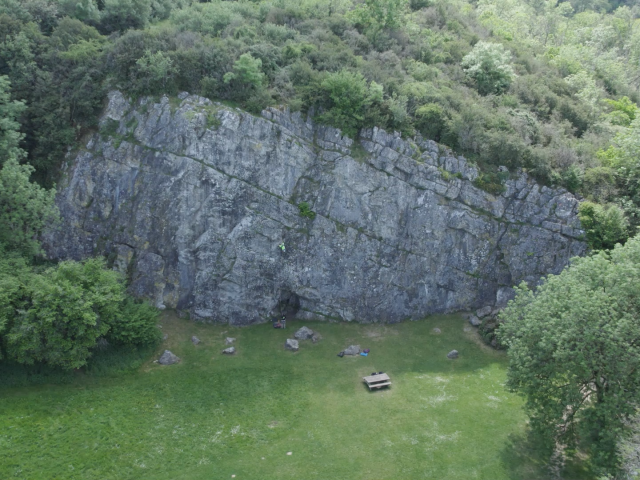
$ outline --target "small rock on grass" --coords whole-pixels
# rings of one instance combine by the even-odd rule
[[[480,319],[476,316],[475,315],[471,315],[469,318],[469,322],[472,326],[477,327],[482,323]]]
[[[453,350],[447,354],[447,357],[450,359],[455,359],[459,357],[459,353],[457,350]]]
[[[201,341],[198,337],[194,336],[191,337],[191,342],[195,345],[197,345],[202,342]]]
[[[312,330],[305,326],[304,326],[297,330],[294,335],[295,339],[300,340],[310,339],[312,338],[314,334],[313,330]]]
[[[234,354],[236,350],[235,347],[230,347],[225,349],[221,352],[224,354],[228,354],[229,355]]]
[[[360,346],[358,345],[350,345],[348,348],[343,351],[344,353],[344,355],[358,355],[360,352]]]
[[[438,335],[436,334],[441,334],[441,329],[437,328],[433,328],[432,333]]]
[[[313,337],[312,335],[311,339],[314,344],[321,340],[322,339],[322,335],[317,332],[314,332]]]
[[[293,339],[287,339],[285,343],[285,348],[292,351],[298,351],[299,349],[299,344],[297,340]]]
[[[165,350],[163,354],[161,356],[158,361],[159,364],[164,365],[170,365],[178,363],[181,359],[168,350]]]
[[[236,338],[231,337],[227,337],[225,340],[225,344],[228,345],[229,345],[235,342]]]

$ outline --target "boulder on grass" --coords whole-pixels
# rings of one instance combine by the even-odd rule
[[[224,354],[226,354],[230,355],[234,354],[236,350],[235,347],[230,347],[225,349],[221,352]]]
[[[168,350],[165,350],[163,354],[161,356],[158,361],[159,364],[164,365],[170,365],[178,363],[181,359]]]
[[[197,344],[201,343],[201,342],[199,338],[195,336],[193,336],[192,335],[191,340],[194,345],[199,345]]]
[[[450,359],[455,359],[459,357],[459,354],[457,350],[453,350],[447,354],[447,357]]]
[[[318,342],[318,341],[322,339],[322,336],[318,332],[314,332],[313,337],[312,335],[311,339],[314,344]]]
[[[235,342],[236,338],[231,337],[227,337],[225,340],[225,344],[228,345],[229,345]]]
[[[469,318],[469,322],[472,326],[477,327],[483,322],[477,317],[478,316],[472,315]]]
[[[303,340],[310,339],[312,338],[314,334],[313,330],[312,330],[305,326],[304,326],[297,330],[294,335],[295,339],[299,340]]]
[[[298,351],[299,349],[299,344],[297,340],[293,339],[287,339],[285,343],[285,348],[292,351]]]
[[[490,306],[486,306],[482,308],[481,308],[476,311],[476,315],[478,318],[482,318],[488,315],[492,312],[492,307]]]
[[[360,346],[358,345],[351,345],[346,349],[344,350],[344,354],[347,355],[358,355],[360,352]]]

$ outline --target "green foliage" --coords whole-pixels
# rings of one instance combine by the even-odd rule
[[[130,297],[126,297],[120,306],[119,312],[110,323],[110,328],[106,335],[106,339],[112,344],[137,345],[155,345],[160,339],[161,334],[156,325],[159,313],[158,309],[145,302],[137,301]]]
[[[320,120],[341,129],[347,134],[353,137],[365,123],[366,108],[375,102],[380,102],[382,98],[382,87],[374,82],[367,85],[367,80],[359,73],[354,73],[346,70],[341,71],[327,75],[320,86],[327,99],[328,110],[319,116]]]
[[[225,73],[223,79],[225,84],[231,83],[235,86],[240,98],[246,98],[249,93],[261,89],[265,76],[262,70],[262,60],[258,58],[254,58],[250,53],[244,53],[233,63],[233,71]]]
[[[612,124],[629,127],[638,114],[638,106],[626,96],[622,96],[620,100],[606,99],[604,100],[611,108],[611,112],[606,116]]]
[[[434,103],[428,103],[417,108],[415,113],[416,121],[416,126],[420,132],[428,138],[439,142],[442,138],[447,127],[447,122],[448,118],[444,109],[441,105]]]
[[[404,18],[404,14],[407,8],[408,4],[407,0],[365,0],[362,4],[358,5],[355,9],[349,12],[349,16],[355,24],[361,27],[365,32],[374,34],[383,29],[395,29],[400,27]]]
[[[137,79],[136,86],[140,94],[162,93],[166,93],[168,85],[171,81],[176,72],[176,68],[172,59],[161,51],[153,53],[149,50],[146,50],[143,56],[136,61],[137,69]]]
[[[19,132],[20,125],[16,120],[18,116],[22,113],[25,107],[23,103],[15,100],[11,100],[9,79],[5,76],[0,75],[0,167],[8,158],[21,159],[24,155],[24,151],[19,148],[19,144],[23,137]]]
[[[302,202],[298,204],[299,212],[300,216],[306,218],[313,220],[315,218],[316,214],[313,210],[312,212],[310,205],[306,202]]]
[[[101,259],[90,259],[83,262],[65,261],[38,274],[15,254],[0,261],[0,285],[5,285],[6,289],[0,297],[0,344],[9,360],[28,365],[41,363],[66,369],[83,367],[100,339],[105,338],[117,344],[139,345],[152,344],[158,340],[158,332],[155,326],[158,311],[147,304],[135,302],[125,295],[123,280],[117,272],[105,268],[105,262]]]
[[[611,471],[616,465],[616,442],[626,419],[635,412],[635,401],[640,393],[640,372],[637,367],[640,356],[640,324],[636,321],[640,310],[640,238],[633,238],[624,246],[617,246],[611,252],[573,260],[572,264],[557,276],[551,275],[533,292],[524,283],[516,289],[517,294],[501,315],[503,323],[498,334],[502,342],[508,346],[510,359],[507,388],[525,397],[531,427],[545,437],[552,448],[557,442],[572,447],[581,439],[583,446],[590,448],[592,461],[603,469]]]
[[[463,58],[461,65],[466,74],[473,82],[479,93],[483,95],[504,93],[509,87],[515,75],[511,62],[511,53],[505,49],[502,44],[482,42],[478,42],[474,47],[472,51]]]
[[[593,250],[608,250],[614,248],[616,244],[625,242],[628,237],[628,223],[622,210],[618,207],[614,205],[604,206],[587,201],[580,203],[579,212],[579,217],[582,227],[586,233],[586,239]]]
[[[131,28],[135,29],[145,27],[149,21],[151,14],[151,0],[103,0],[104,7],[102,11],[100,26],[101,30],[105,33],[110,33],[120,31],[124,31]]]
[[[46,190],[38,185],[29,181],[30,176],[34,170],[30,165],[25,164],[21,165],[15,158],[10,158],[4,164],[0,172],[0,245],[4,244],[6,248],[18,251],[27,257],[31,257],[41,252],[39,236],[45,228],[54,226],[58,216],[58,211],[54,203],[55,189]]]

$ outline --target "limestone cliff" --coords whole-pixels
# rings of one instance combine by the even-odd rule
[[[372,322],[422,318],[428,314],[504,304],[512,292],[510,286],[523,280],[535,282],[544,274],[560,272],[570,258],[586,251],[577,217],[577,200],[564,190],[541,187],[523,174],[506,182],[506,191],[497,197],[475,187],[476,168],[431,141],[407,141],[378,129],[365,130],[355,143],[335,129],[316,125],[297,114],[270,108],[259,117],[182,93],[179,101],[145,99],[134,105],[118,92],[111,92],[100,130],[68,166],[57,196],[64,224],[48,237],[48,253],[55,258],[79,258],[102,253],[130,278],[132,292],[165,306],[187,311],[196,319],[243,324],[261,322],[283,309],[299,318],[321,318]],[[302,216],[298,205],[306,201],[313,213]],[[278,247],[283,241],[286,253]]]

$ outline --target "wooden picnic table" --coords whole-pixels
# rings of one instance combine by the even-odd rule
[[[391,385],[390,377],[387,374],[384,373],[368,376],[363,377],[363,379],[369,388],[371,390],[375,388],[379,388]]]

